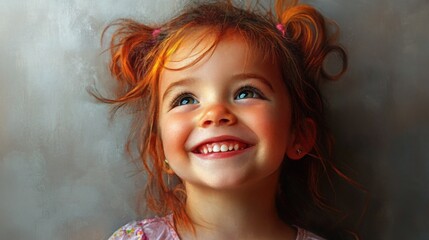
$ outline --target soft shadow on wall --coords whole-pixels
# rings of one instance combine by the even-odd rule
[[[370,200],[367,211],[360,226],[362,239],[429,239],[429,233],[429,191],[425,184],[429,179],[429,154],[426,150],[429,146],[429,96],[428,70],[426,66],[429,61],[429,35],[423,30],[429,19],[429,2],[422,0],[404,2],[399,0],[391,1],[376,1],[330,2],[320,7],[336,20],[342,31],[341,40],[348,50],[350,59],[350,68],[344,79],[326,87],[331,113],[330,117],[337,140],[337,161],[344,162],[351,167],[356,178],[367,187],[370,193]],[[352,203],[355,195],[350,195]]]

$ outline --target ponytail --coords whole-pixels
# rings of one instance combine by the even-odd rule
[[[298,5],[298,0],[281,1],[280,0],[275,3],[275,9],[278,20],[279,23],[283,25],[284,31],[284,37],[289,41],[296,44],[303,59],[304,71],[309,78],[317,82],[321,80],[336,80],[344,74],[347,68],[347,57],[343,48],[336,43],[337,34],[329,34],[326,22],[323,16],[313,7],[306,5]],[[342,62],[342,66],[340,72],[334,75],[331,75],[326,72],[323,65],[328,54],[335,52],[338,54]],[[336,27],[334,23],[331,24]]]
[[[105,100],[110,103],[116,103],[125,102],[131,99],[135,99],[150,90],[149,85],[149,75],[150,67],[154,62],[154,51],[158,42],[159,29],[148,26],[129,19],[121,19],[107,26],[103,32],[103,36],[110,27],[115,27],[115,30],[111,37],[110,46],[110,51],[111,59],[109,67],[112,75],[120,84],[118,94],[118,98],[114,100]]]

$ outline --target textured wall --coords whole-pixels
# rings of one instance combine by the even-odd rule
[[[429,34],[426,29],[429,21],[429,1],[425,0],[402,1],[398,0],[381,0],[335,1],[330,0],[320,4],[322,9],[338,22],[342,29],[343,44],[348,48],[350,59],[350,69],[343,81],[330,85],[327,90],[331,104],[333,125],[337,136],[338,157],[349,163],[356,172],[359,180],[366,185],[371,194],[371,200],[366,217],[362,223],[362,239],[429,239],[429,189],[427,185],[429,181],[429,109]]]
[[[110,124],[108,120],[108,107],[97,103],[87,94],[86,87],[94,83],[103,84],[109,77],[105,67],[107,60],[99,43],[101,30],[109,21],[121,17],[131,17],[155,21],[163,18],[172,10],[182,5],[183,1],[175,0],[150,1],[146,0],[103,1],[3,0],[0,6],[0,239],[105,239],[114,229],[137,216],[135,212],[136,189],[142,185],[143,177],[125,157],[122,146],[127,134],[128,120],[124,115]],[[326,14],[337,21],[342,30],[342,42],[348,49],[350,56],[350,70],[342,81],[327,86],[328,99],[331,103],[331,116],[339,148],[336,156],[354,169],[355,177],[366,185],[371,194],[371,201],[360,230],[364,239],[429,239],[429,189],[425,185],[429,180],[429,83],[428,79],[429,37],[426,26],[429,21],[429,4],[427,0],[391,0],[321,1],[311,0]]]

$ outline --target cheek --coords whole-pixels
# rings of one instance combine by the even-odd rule
[[[264,141],[266,145],[270,147],[269,151],[273,154],[277,151],[279,155],[285,154],[286,149],[292,141],[292,137],[290,129],[291,123],[291,115],[289,109],[278,110],[280,109],[275,106],[267,106],[259,109],[258,114],[254,114],[250,113],[243,115],[243,120],[247,122],[247,125],[260,137],[260,141]]]
[[[291,118],[289,109],[281,109],[277,107],[273,106],[266,106],[260,108],[257,114],[253,114],[249,113],[248,122],[253,125],[259,131],[264,135],[269,138],[283,136],[288,135],[290,131],[289,131],[291,123]]]
[[[191,122],[190,124],[189,118],[178,116],[172,116],[165,118],[161,119],[160,123],[161,137],[163,143],[164,153],[167,158],[171,158],[176,155],[181,153],[179,152],[184,149],[185,142],[190,132],[190,128]]]

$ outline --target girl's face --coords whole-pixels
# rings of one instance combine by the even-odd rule
[[[180,70],[163,69],[160,76],[160,103],[159,124],[165,156],[171,168],[183,181],[187,188],[191,186],[207,187],[213,189],[234,189],[262,182],[277,176],[277,171],[287,151],[293,147],[294,135],[291,130],[291,105],[289,96],[277,65],[263,59],[260,53],[252,51],[240,35],[231,33],[223,37],[212,54],[208,54],[194,65]],[[187,65],[200,56],[201,51],[207,48],[214,40],[207,36],[196,48],[197,34],[192,34],[184,43],[181,48],[170,57],[166,64],[167,68],[176,69]]]

